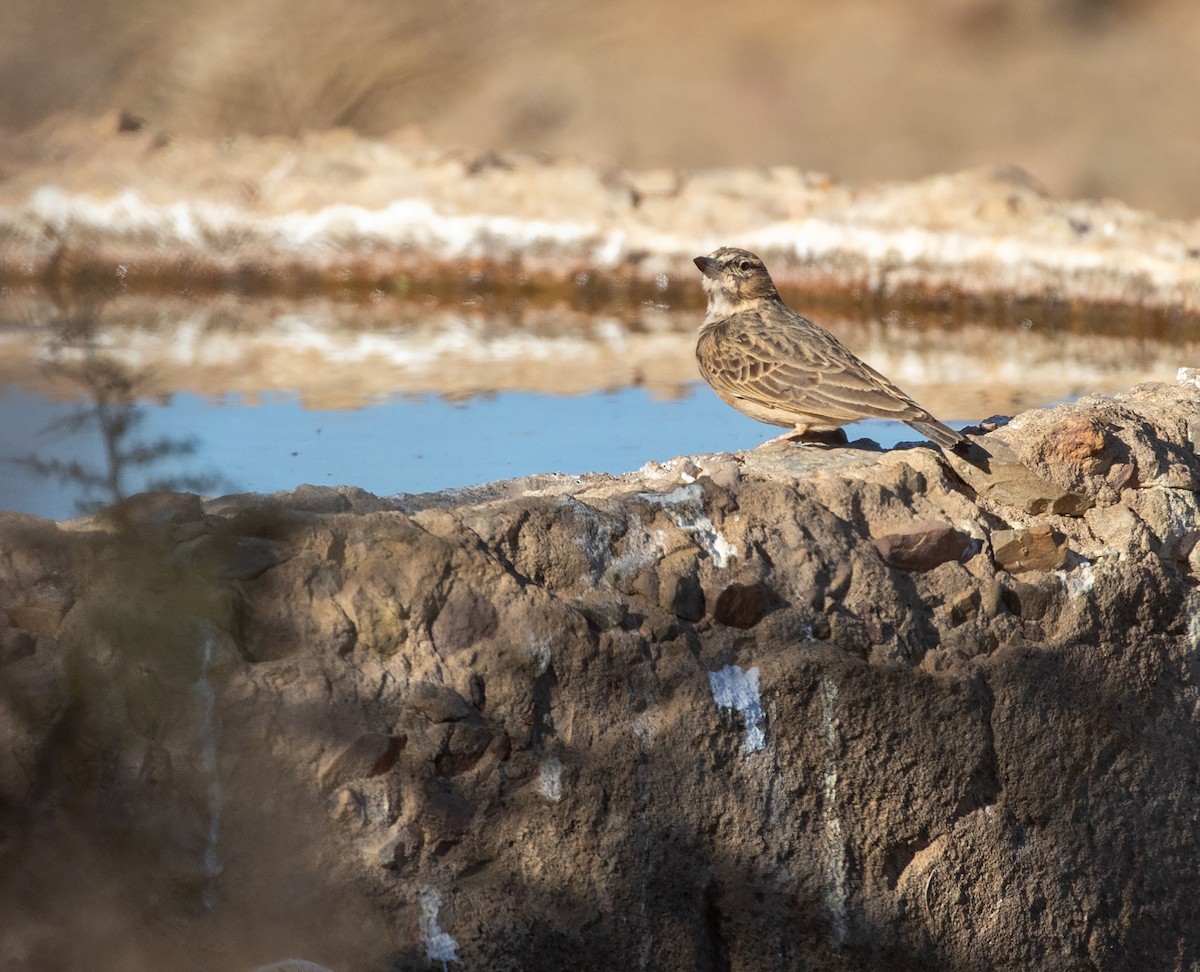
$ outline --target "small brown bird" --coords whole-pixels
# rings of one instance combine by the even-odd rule
[[[870,417],[902,420],[944,448],[961,450],[969,446],[968,439],[940,422],[887,379],[843,346],[833,334],[784,305],[761,258],[751,252],[733,247],[723,247],[693,260],[703,275],[702,283],[708,296],[707,314],[699,329],[696,353],[702,375],[725,402],[757,421],[794,429],[786,438],[833,431],[849,423]]]

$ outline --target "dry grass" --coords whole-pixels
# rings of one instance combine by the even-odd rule
[[[1194,124],[1194,93],[1200,89],[1200,11],[1185,0],[913,0],[769,0],[753,5],[645,0],[416,3],[411,0],[353,0],[337,5],[304,0],[198,0],[184,7],[174,0],[9,0],[10,14],[0,45],[0,125],[27,126],[64,109],[130,109],[158,128],[217,136],[239,132],[291,134],[340,125],[373,135],[415,124],[437,142],[574,154],[627,166],[792,163],[853,181],[912,177],[990,162],[1010,162],[1027,168],[1059,195],[1113,196],[1172,215],[1200,214],[1200,131]]]

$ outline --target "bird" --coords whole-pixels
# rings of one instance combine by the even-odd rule
[[[720,247],[708,255],[694,258],[708,298],[707,313],[698,331],[696,353],[701,374],[723,401],[755,420],[793,430],[762,445],[785,439],[828,441],[828,434],[848,423],[868,418],[895,419],[906,423],[943,448],[963,452],[971,443],[960,433],[941,423],[888,379],[847,349],[832,333],[784,304],[763,261],[756,254],[736,247]]]

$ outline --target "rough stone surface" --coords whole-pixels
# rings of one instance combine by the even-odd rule
[[[1045,571],[1057,569],[1065,563],[1069,552],[1065,536],[1047,525],[1038,525],[1027,529],[997,530],[992,534],[993,554],[998,566],[1013,574],[1029,571]]]
[[[610,969],[1186,969],[1200,963],[1200,901],[1194,809],[1200,799],[1200,593],[1197,589],[1200,464],[1189,438],[1200,390],[1184,381],[1025,415],[976,439],[982,449],[1020,456],[1042,483],[1088,502],[1036,512],[966,483],[934,449],[772,448],[745,454],[683,457],[627,476],[543,477],[445,494],[381,499],[350,490],[307,489],[270,497],[136,501],[140,516],[56,522],[0,516],[0,914],[5,968],[251,968],[292,956],[338,969]],[[1066,561],[1005,570],[1003,533],[1064,538]]]
[[[907,570],[929,570],[944,563],[958,560],[970,550],[972,545],[970,537],[945,524],[916,524],[907,528],[873,537],[873,543],[883,559],[891,566]]]

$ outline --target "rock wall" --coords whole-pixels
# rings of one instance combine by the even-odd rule
[[[6,968],[247,968],[293,956],[338,969],[1112,969],[1189,968],[1200,962],[1200,722],[1200,456],[1200,384],[1186,371],[1178,382],[1027,414],[976,438],[993,458],[978,467],[919,446],[890,450],[783,446],[740,455],[685,456],[623,478],[546,476],[449,493],[381,499],[346,487],[206,500],[183,494],[143,495],[99,518],[59,524],[10,515],[0,520],[0,826],[0,950]]]

